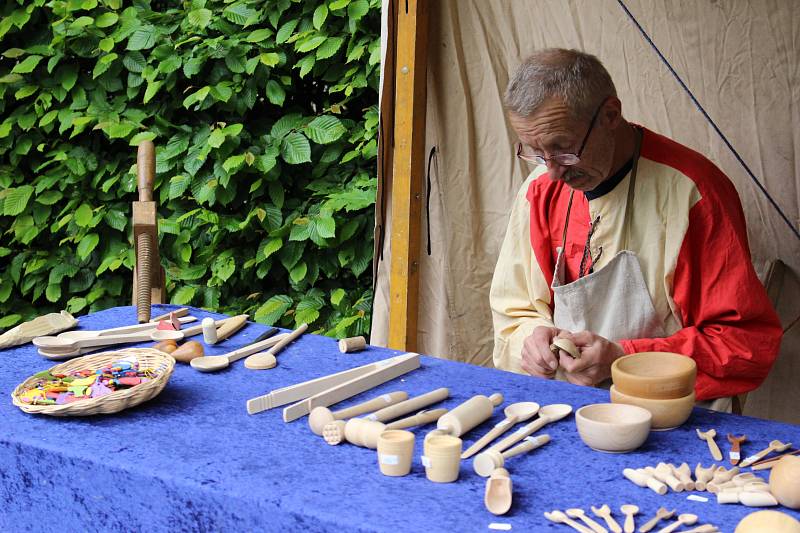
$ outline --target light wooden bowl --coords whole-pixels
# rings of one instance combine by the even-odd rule
[[[743,518],[736,527],[735,533],[800,533],[800,522],[793,517],[785,513],[771,510],[764,510],[751,513]]]
[[[642,445],[647,438],[651,427],[652,415],[648,410],[632,405],[609,403],[603,403],[584,406],[575,412],[575,420],[579,435],[585,444],[594,450],[606,452],[622,453],[631,451]]]
[[[643,352],[622,357],[616,360],[611,366],[612,380],[618,391],[631,396],[652,399],[673,399],[684,398],[694,390],[697,369],[695,361],[686,355],[664,352]]]
[[[681,398],[671,399],[654,399],[642,398],[625,394],[616,389],[616,385],[612,385],[610,389],[611,403],[635,405],[647,409],[652,415],[652,429],[657,430],[673,429],[684,423],[689,417],[695,404],[695,395],[694,390],[688,395]]]
[[[800,509],[800,457],[794,456],[785,456],[777,462],[771,471],[769,479],[769,489],[781,505],[794,509]]]

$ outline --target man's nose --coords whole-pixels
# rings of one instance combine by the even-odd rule
[[[548,172],[551,179],[558,180],[562,178],[567,169],[567,167],[559,164],[552,161],[548,161],[547,164]]]

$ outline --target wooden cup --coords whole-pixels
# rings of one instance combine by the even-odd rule
[[[460,466],[460,457],[462,449],[462,439],[448,435],[434,435],[425,439],[424,448],[424,453],[422,460],[426,470],[426,477],[433,482],[444,483],[452,482],[457,480],[459,476]]]
[[[413,433],[405,430],[386,430],[378,437],[377,448],[377,454],[379,466],[381,473],[387,476],[398,477],[407,475],[410,472],[413,454],[415,437]]]

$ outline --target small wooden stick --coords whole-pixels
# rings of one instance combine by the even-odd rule
[[[784,453],[778,455],[773,457],[759,460],[751,464],[754,468],[752,469],[758,469],[754,467],[769,463],[775,462],[787,455],[796,455],[800,453],[800,449],[798,450],[794,450]]]
[[[268,350],[270,351],[259,354],[255,354],[249,357],[245,361],[245,367],[255,370],[269,368],[266,363],[274,358],[275,355],[288,344],[304,333],[309,325],[304,323],[277,344]]]
[[[156,323],[161,320],[168,319],[171,314],[179,318],[188,315],[189,309],[185,307],[178,309],[174,311],[168,312],[153,318],[151,318],[150,322]]]
[[[791,443],[783,443],[778,440],[773,440],[766,449],[760,451],[753,455],[748,457],[741,462],[741,467],[746,467],[751,465],[772,452],[783,452],[791,446]]]
[[[340,339],[338,345],[340,353],[349,353],[362,350],[366,347],[366,340],[362,335],[357,337],[352,337],[348,338]]]
[[[747,439],[746,435],[742,435],[741,437],[737,437],[729,433],[727,436],[728,441],[732,444],[732,448],[729,452],[730,463],[734,466],[738,464],[741,458],[740,451],[741,453],[741,443],[745,442]]]

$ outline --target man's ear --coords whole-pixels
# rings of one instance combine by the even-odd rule
[[[619,127],[624,121],[621,109],[621,101],[616,96],[612,96],[607,99],[604,105],[601,115],[605,122],[605,126],[610,129],[613,130]]]

